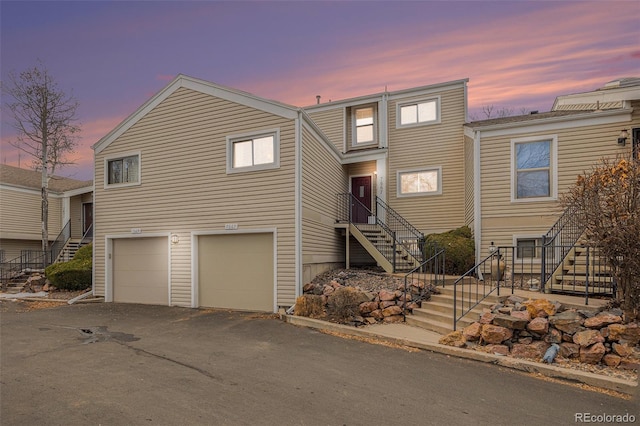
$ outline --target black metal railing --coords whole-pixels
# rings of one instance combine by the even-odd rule
[[[50,247],[51,255],[51,259],[49,263],[54,262],[57,258],[65,246],[67,242],[71,236],[71,221],[69,220],[62,229]]]
[[[43,270],[43,265],[47,265],[51,263],[51,252],[49,251],[45,252],[41,250],[22,250],[20,256],[5,262],[0,263],[0,281],[2,289],[6,289],[7,285],[12,279],[20,276],[24,273],[34,271],[39,271]]]
[[[355,226],[359,231],[365,235],[374,246],[391,264],[394,271],[398,270],[398,266],[401,259],[406,261],[411,264],[419,264],[422,258],[422,254],[415,254],[406,249],[406,246],[399,241],[397,231],[389,227],[387,223],[381,219],[351,193],[338,194],[338,212],[339,216],[337,220],[340,222],[347,222]],[[402,257],[413,258],[408,260]]]
[[[93,224],[91,224],[87,229],[83,235],[81,239],[80,244],[82,246],[88,244],[93,241]]]
[[[458,321],[473,310],[477,306],[489,296],[495,294],[500,297],[500,288],[511,287],[511,292],[513,295],[515,282],[513,275],[509,275],[508,266],[513,271],[517,262],[514,256],[515,251],[513,247],[498,247],[495,251],[485,258],[455,281],[453,285],[454,296],[453,319],[453,329],[456,330]]]
[[[542,238],[542,248],[541,259],[543,259],[541,273],[541,283],[543,292],[548,281],[562,263],[569,252],[583,234],[585,230],[584,221],[580,210],[575,206],[569,206],[556,222]]]
[[[596,247],[584,245],[569,245],[567,246],[550,246],[548,251],[557,252],[566,252],[567,256],[555,270],[553,274],[548,278],[547,287],[548,291],[578,295],[584,295],[587,306],[590,296],[615,296],[616,284],[613,269],[606,258],[600,256],[600,250]],[[541,275],[541,280],[546,276]]]
[[[424,234],[412,225],[401,215],[382,200],[376,196],[376,208],[375,213],[378,220],[382,220],[395,234],[399,242],[404,246],[406,251],[412,254],[417,260],[422,261],[426,259],[423,255],[422,245],[424,241]]]
[[[429,291],[428,284],[436,286],[440,285],[444,286],[445,282],[445,249],[434,247],[435,253],[417,267],[407,273],[404,277],[404,295],[402,310],[406,321],[406,307],[407,303],[416,300],[424,300]]]

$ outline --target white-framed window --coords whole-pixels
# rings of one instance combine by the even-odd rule
[[[557,136],[548,137],[531,137],[516,139],[511,141],[512,201],[540,201],[555,200],[557,196]]]
[[[403,197],[414,196],[437,195],[442,194],[442,167],[431,167],[429,168],[407,170],[399,170],[397,173],[397,197]]]
[[[230,136],[227,137],[227,173],[273,169],[279,167],[279,129],[270,130]]]
[[[440,98],[438,97],[410,102],[398,103],[397,105],[396,118],[396,127],[411,127],[421,125],[435,124],[440,122]]]
[[[104,179],[105,187],[118,187],[139,185],[141,181],[141,168],[140,155],[139,151],[134,153],[128,153],[121,155],[105,157],[104,166],[105,174]]]
[[[542,255],[542,238],[533,236],[514,236],[514,244],[516,248],[516,253],[515,255],[516,259],[523,259],[540,260]]]
[[[365,105],[367,106],[352,107],[352,144],[355,148],[357,146],[375,144],[377,141],[377,136],[376,125],[377,127],[376,113],[377,109],[375,105]]]

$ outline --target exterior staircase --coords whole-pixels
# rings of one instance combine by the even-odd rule
[[[439,287],[440,294],[435,295],[431,295],[430,300],[422,302],[422,307],[413,310],[413,315],[406,315],[406,324],[442,334],[448,334],[454,330],[453,324],[454,312],[454,290],[452,286],[446,286],[444,287]],[[503,296],[489,295],[476,306],[471,311],[458,321],[457,325],[457,329],[462,329],[478,320],[480,316],[484,313],[483,309],[488,309],[508,296]],[[462,298],[460,294],[457,295],[458,311],[462,302]]]
[[[69,239],[53,263],[59,262],[63,262],[70,261],[75,255],[75,254],[83,245],[80,240],[73,240]]]
[[[613,293],[614,289],[614,282],[613,271],[604,258],[600,257],[598,248],[590,247],[583,245],[576,245],[569,252],[561,264],[552,275],[545,288],[551,292],[579,293],[583,294],[587,291],[592,294],[606,294]]]
[[[418,260],[409,252],[408,248],[394,240],[380,225],[358,225],[350,224],[350,232],[358,241],[386,272],[391,273],[409,271],[419,266]]]

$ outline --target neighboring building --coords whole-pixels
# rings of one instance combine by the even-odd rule
[[[478,260],[483,257],[492,241],[497,245],[519,245],[525,254],[560,216],[559,194],[601,157],[629,151],[638,143],[617,144],[622,128],[638,138],[637,86],[619,87],[606,96],[607,109],[593,99],[603,93],[583,96],[597,107],[577,106],[571,95],[558,98],[553,112],[467,123],[467,79],[331,102],[298,108],[197,79],[180,75],[95,145],[95,199],[94,292],[110,301],[271,311],[292,306],[305,283],[324,270],[342,265],[376,263],[388,271],[410,270],[420,262],[424,253],[416,248],[424,235],[469,225],[475,234]],[[541,161],[527,162],[521,160],[527,153],[536,153]]]
[[[378,203],[400,211],[421,233],[442,231],[464,225],[464,196],[463,127],[466,115],[466,80],[316,105],[302,109],[181,75],[95,145],[95,194],[94,291],[109,301],[221,307],[269,311],[293,306],[303,284],[320,272],[349,262],[384,263],[388,269],[397,264],[380,257],[372,243],[365,243],[366,252],[355,241],[365,241],[364,230],[349,227],[348,219],[376,228],[372,210],[382,219]],[[352,191],[369,212],[343,209],[353,203],[341,195]],[[413,231],[397,231],[397,238],[416,243]],[[397,257],[410,258],[406,250]]]
[[[516,246],[521,248],[515,252],[538,257],[542,237],[556,221],[562,212],[560,197],[576,180],[577,176],[589,170],[603,157],[615,158],[619,154],[640,153],[640,78],[633,78],[614,81],[595,91],[557,97],[551,112],[477,121],[465,125],[465,167],[467,171],[467,223],[475,233],[477,260],[488,255],[491,242],[496,246]],[[625,142],[619,141],[623,129],[629,134]]]
[[[0,248],[4,262],[19,257],[24,250],[38,251],[42,249],[41,190],[41,172],[5,165],[0,165]],[[82,181],[53,175],[49,181],[49,191],[48,230],[50,243],[54,242],[63,229],[68,230],[71,239],[80,241],[87,230],[91,229],[93,213],[93,181]]]

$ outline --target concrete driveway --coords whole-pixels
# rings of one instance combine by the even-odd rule
[[[269,315],[142,305],[88,304],[24,311],[14,302],[1,302],[1,425],[272,425],[289,424],[293,425],[472,424],[574,424],[576,413],[623,415],[629,412],[640,422],[637,402],[541,380],[503,368],[422,351],[413,351],[350,340],[287,324]]]

